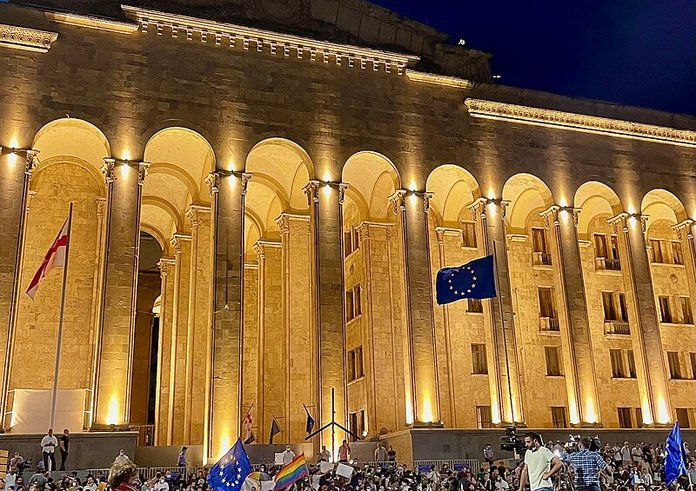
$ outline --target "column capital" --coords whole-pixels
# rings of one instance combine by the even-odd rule
[[[684,232],[686,232],[686,237],[690,240],[694,238],[693,231],[693,226],[696,222],[692,219],[688,218],[675,225],[671,226],[672,229],[676,231],[678,237],[681,241],[683,238]]]
[[[450,227],[436,227],[435,230],[438,241],[438,244],[442,244],[444,241],[444,237],[448,234],[456,236],[461,236],[463,230],[459,229]]]
[[[647,230],[647,224],[649,217],[649,215],[638,213],[631,213],[623,212],[613,217],[608,219],[607,222],[614,227],[615,232],[619,233],[618,232],[620,224],[622,232],[628,232],[628,225],[629,221],[634,220],[639,220],[641,225],[641,229],[644,234]]]
[[[472,213],[474,221],[477,221],[478,217],[484,218],[487,216],[486,207],[491,206],[500,208],[501,220],[506,220],[507,214],[507,207],[512,203],[508,200],[505,200],[501,198],[490,198],[480,197],[474,201],[471,205],[468,206]]]
[[[401,212],[405,212],[405,198],[407,191],[403,189],[398,189],[393,194],[388,197],[389,202],[392,207],[393,214],[397,215]]]
[[[565,212],[572,214],[573,220],[573,225],[577,228],[580,210],[582,209],[568,206],[552,205],[547,209],[538,214],[545,219],[546,228],[550,228],[551,222],[557,227],[560,223],[560,214]]]
[[[200,223],[206,214],[210,213],[210,208],[205,206],[191,204],[187,209],[185,213],[186,218],[190,221],[192,228],[196,228]]]
[[[253,245],[253,249],[256,254],[261,258],[266,258],[266,248],[281,248],[282,246],[281,242],[270,241],[264,240],[259,240]]]
[[[282,212],[275,221],[279,228],[282,234],[288,234],[290,230],[290,222],[293,220],[300,220],[308,222],[310,221],[310,217],[308,215],[294,214],[286,212]]]
[[[240,180],[242,187],[241,192],[242,196],[246,195],[248,183],[254,174],[236,171],[216,170],[207,175],[205,179],[206,182],[209,186],[209,195],[212,196],[220,191],[220,183],[222,178],[227,177],[235,177]]]
[[[39,151],[34,149],[25,150],[26,155],[25,166],[25,174],[31,179],[34,170],[38,164],[38,157]]]
[[[162,279],[166,279],[167,277],[175,266],[176,261],[175,258],[166,257],[162,257],[158,262],[158,266]]]
[[[107,185],[113,182],[114,180],[115,159],[108,157],[103,158],[104,163],[101,168],[101,171],[104,176]]]
[[[329,187],[338,190],[339,194],[339,204],[343,204],[345,197],[346,190],[350,187],[348,183],[338,182],[322,181],[314,179],[308,182],[302,189],[307,197],[309,207],[314,203],[319,203],[319,189],[323,187]]]
[[[174,234],[170,240],[170,243],[172,246],[176,255],[179,256],[182,252],[182,248],[183,242],[187,241],[191,241],[191,235],[181,234],[176,233],[178,234]]]
[[[115,180],[115,170],[116,166],[127,166],[136,168],[138,172],[138,185],[142,185],[148,173],[149,168],[151,164],[149,162],[139,161],[133,161],[125,159],[117,159],[110,157],[105,157],[101,170],[107,184],[113,183]]]
[[[149,171],[150,165],[152,165],[148,162],[137,162],[138,174],[138,184],[142,186]]]

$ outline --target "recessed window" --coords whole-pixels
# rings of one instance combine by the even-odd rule
[[[632,428],[632,421],[631,408],[621,407],[617,407],[617,411],[619,426],[621,428]]]
[[[568,424],[566,414],[566,407],[551,407],[552,425],[555,428],[567,428]]]
[[[477,248],[477,242],[475,230],[475,222],[465,221],[462,224],[462,246],[468,248]]]
[[[661,321],[663,323],[673,323],[673,318],[670,306],[669,297],[665,296],[659,296],[658,299],[660,311]]]
[[[467,301],[467,312],[472,313],[481,313],[483,312],[483,308],[482,301],[479,299],[468,298]]]
[[[472,362],[472,374],[488,374],[487,362],[486,357],[486,348],[485,344],[471,344]]]
[[[546,372],[547,376],[562,376],[561,365],[560,347],[548,347],[548,346],[544,348],[545,352],[546,368]]]
[[[533,265],[551,265],[552,263],[551,256],[548,247],[546,235],[546,230],[542,228],[531,228],[532,235],[533,257]]]
[[[477,425],[479,429],[488,428],[492,428],[491,406],[476,406],[476,411]]]
[[[683,375],[681,369],[680,361],[678,352],[667,352],[669,369],[670,373],[670,377],[673,379],[682,379]]]

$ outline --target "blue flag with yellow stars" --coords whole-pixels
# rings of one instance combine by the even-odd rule
[[[666,440],[665,473],[665,482],[669,487],[682,476],[688,473],[686,462],[685,453],[680,427],[677,421]]]
[[[213,490],[218,491],[239,491],[242,487],[246,478],[252,471],[252,467],[248,456],[245,450],[241,439],[238,439],[234,446],[215,464],[211,468],[208,477],[208,483]]]
[[[494,265],[494,256],[490,255],[469,262],[459,267],[444,268],[437,272],[436,287],[437,303],[441,305],[446,304],[465,298],[483,299],[496,297]]]

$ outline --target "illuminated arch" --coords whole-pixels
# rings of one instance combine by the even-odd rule
[[[471,173],[459,166],[452,164],[444,164],[434,169],[428,177],[426,184],[426,191],[434,193],[431,202],[431,209],[435,216],[437,225],[458,227],[463,214],[468,206],[481,196],[480,186]]]
[[[620,199],[615,191],[605,184],[597,181],[589,181],[581,185],[577,190],[574,196],[573,206],[581,210],[578,219],[578,234],[580,238],[587,239],[590,233],[591,224],[594,219],[599,216],[603,216],[607,219],[618,215],[624,211],[624,209]]]
[[[537,213],[547,209],[556,203],[549,188],[540,178],[530,174],[522,173],[513,176],[508,179],[503,188],[503,199],[509,201],[508,222],[512,232],[524,233],[526,227],[527,221],[533,217],[531,213]]]
[[[350,157],[342,168],[342,181],[350,186],[347,194],[356,204],[363,220],[368,220],[386,221],[389,206],[388,199],[396,190],[401,188],[401,180],[398,171],[392,161],[383,155],[372,151],[360,151]]]

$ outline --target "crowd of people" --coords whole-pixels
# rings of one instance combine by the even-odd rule
[[[586,437],[572,442],[543,442],[540,435],[530,432],[524,436],[525,449],[523,460],[497,459],[493,449],[489,444],[483,451],[483,465],[475,471],[465,468],[452,469],[448,465],[411,468],[397,462],[395,449],[379,444],[374,454],[375,461],[370,463],[350,462],[353,472],[349,477],[342,477],[335,466],[328,470],[322,464],[330,455],[325,447],[318,455],[318,462],[308,465],[309,475],[294,485],[293,490],[346,491],[524,491],[528,484],[530,491],[654,491],[667,490],[664,473],[665,445],[645,443],[601,444]],[[54,465],[45,448],[64,450],[62,464],[67,460],[69,449],[69,435],[54,445],[47,445],[46,437],[41,443],[43,455],[34,473],[22,472],[27,463],[17,454],[10,460],[7,475],[0,483],[1,491],[209,491],[207,469],[183,470],[186,466],[186,447],[182,448],[177,462],[181,469],[157,474],[149,478],[137,473],[137,469],[122,451],[116,458],[110,475],[103,473],[89,474],[81,478],[75,473],[57,475],[46,470]],[[688,474],[679,480],[677,486],[682,489],[693,491],[692,482],[696,484],[696,455],[685,443],[684,452],[688,460]],[[283,466],[259,465],[254,469],[269,482]],[[350,446],[344,441],[339,461],[349,464]],[[262,483],[247,483],[243,491],[264,491]],[[129,476],[125,481],[118,479],[119,468]],[[288,456],[282,461],[294,459],[294,453],[287,447]]]

